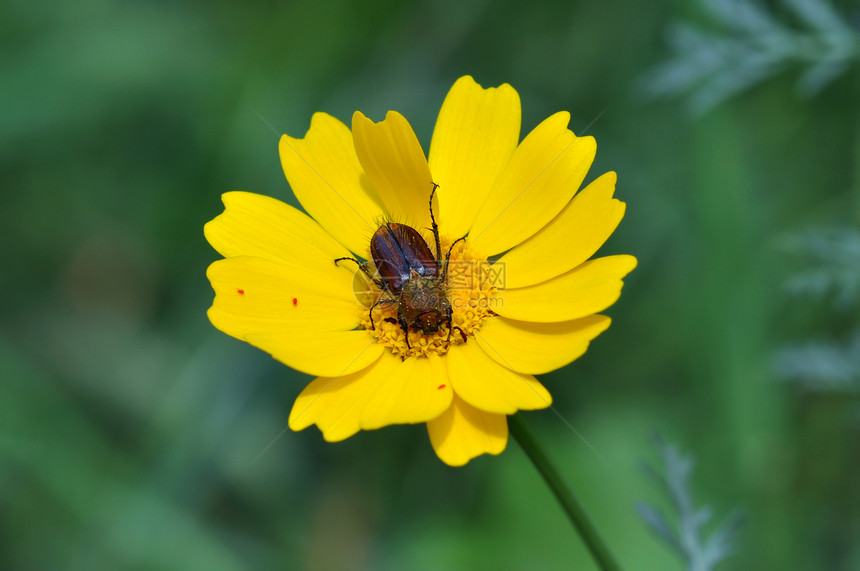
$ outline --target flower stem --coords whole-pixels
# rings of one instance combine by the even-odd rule
[[[556,467],[547,455],[520,412],[508,418],[510,431],[536,467],[553,493],[587,546],[596,562],[601,569],[615,571],[620,569],[607,547],[589,518],[585,510],[570,488],[563,479]]]

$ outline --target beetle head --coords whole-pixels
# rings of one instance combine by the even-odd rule
[[[422,331],[424,335],[431,335],[436,333],[439,329],[442,319],[441,313],[438,310],[434,309],[420,315],[416,319],[416,324]]]

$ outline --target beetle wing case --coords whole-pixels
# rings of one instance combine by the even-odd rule
[[[394,294],[399,294],[413,271],[422,277],[429,278],[436,277],[439,272],[436,260],[423,237],[413,228],[409,226],[392,222],[379,227],[372,237],[370,247],[373,259],[387,289]]]

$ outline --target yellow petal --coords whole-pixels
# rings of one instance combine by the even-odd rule
[[[611,319],[602,315],[593,315],[579,319],[558,323],[535,323],[509,320],[498,315],[487,321],[476,334],[476,342],[488,355],[501,365],[518,372],[533,374],[543,374],[559,368],[573,361],[585,353],[591,340],[608,328]]]
[[[243,340],[269,353],[276,359],[298,370],[314,375],[336,375],[366,367],[384,350],[366,331],[351,331],[359,324],[360,308],[352,293],[350,272],[330,266],[332,273],[316,276],[295,275],[286,264],[261,258],[234,257],[212,263],[206,273],[217,295],[207,315],[216,328],[230,335]]]
[[[521,110],[519,96],[510,85],[504,84],[497,88],[484,89],[470,76],[464,76],[455,82],[442,105],[435,127],[429,154],[430,169],[436,183],[440,185],[437,193],[439,197],[439,223],[446,235],[459,238],[468,232],[498,176],[507,164],[519,141]]]
[[[290,271],[315,271],[319,268],[331,269],[335,258],[349,255],[348,251],[313,220],[300,211],[278,200],[262,195],[244,192],[229,192],[222,195],[225,211],[204,226],[204,234],[211,245],[222,255],[228,258],[236,256],[251,256],[281,261],[290,265]]]
[[[560,275],[576,267],[591,257],[609,237],[618,225],[624,215],[625,203],[613,198],[616,176],[614,171],[601,176],[576,195],[560,214],[536,234],[501,257],[498,262],[505,267],[505,288],[516,288],[533,285]]]
[[[429,202],[433,181],[425,156],[419,142],[407,120],[401,114],[390,110],[384,120],[376,124],[359,112],[354,113],[352,126],[355,149],[362,166],[381,199],[391,219],[419,228],[430,227]]]
[[[360,308],[352,292],[352,277],[348,270],[335,267],[333,262],[326,266],[324,272],[297,271],[288,264],[255,257],[240,256],[217,261],[208,266],[207,275],[216,295],[209,313],[216,327],[229,334],[241,338],[247,334],[288,329],[311,328],[322,330],[349,330],[359,326]]]
[[[471,459],[483,454],[499,454],[506,448],[508,429],[505,415],[484,412],[471,406],[455,395],[450,408],[440,416],[427,424],[429,436],[434,449],[441,460],[451,466],[463,466]]]
[[[496,292],[496,303],[492,306],[496,313],[512,319],[537,322],[556,322],[567,321],[587,316],[601,311],[612,305],[619,297],[623,283],[622,278],[636,267],[636,259],[628,255],[619,255],[599,258],[585,262],[576,268],[562,275],[536,285],[515,289],[504,289]]]
[[[376,228],[375,223],[384,216],[383,204],[363,172],[354,148],[352,135],[345,125],[330,115],[323,113],[315,113],[312,119],[310,128],[303,139],[296,139],[285,135],[280,139],[279,149],[282,167],[293,191],[307,212],[329,233],[348,249],[362,256],[366,254],[370,236]]]
[[[319,377],[309,384],[297,398],[289,416],[288,425],[293,431],[299,431],[313,424],[317,425],[326,440],[331,442],[343,440],[353,435],[361,429],[361,417],[367,403],[374,395],[378,385],[400,366],[401,361],[391,353],[386,351],[380,355],[378,360],[370,366],[355,373],[336,376]]]
[[[531,132],[516,149],[506,169],[499,177],[472,226],[470,240],[475,248],[489,256],[505,251],[529,238],[556,216],[570,200],[583,180],[595,156],[596,144],[592,137],[577,138],[567,127],[570,115],[566,112],[560,112],[546,119]]]
[[[244,335],[243,340],[271,354],[273,358],[297,370],[311,375],[332,376],[343,375],[358,371],[368,366],[382,354],[385,348],[365,331],[321,331],[296,329],[282,332],[270,332]]]
[[[546,388],[532,376],[518,373],[500,365],[488,356],[477,343],[465,343],[451,348],[446,356],[449,376],[456,394],[471,405],[484,411],[500,414],[512,414],[518,410],[529,410],[545,408],[551,405],[552,398]]]
[[[365,406],[361,419],[361,428],[368,430],[394,424],[425,422],[439,416],[450,406],[453,393],[444,363],[440,357],[431,354],[428,358],[408,358],[387,376],[378,378],[374,393]]]

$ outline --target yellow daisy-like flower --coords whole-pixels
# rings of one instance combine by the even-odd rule
[[[547,118],[520,142],[521,109],[518,93],[508,84],[485,90],[467,75],[456,82],[445,99],[434,130],[428,160],[406,118],[392,111],[378,124],[356,111],[350,129],[332,116],[317,112],[304,139],[281,137],[280,158],[290,186],[310,217],[279,200],[244,192],[224,193],[225,211],[205,226],[206,239],[225,259],[214,262],[206,273],[217,295],[207,315],[219,330],[264,350],[283,363],[317,377],[299,394],[288,420],[293,431],[316,424],[327,441],[340,441],[358,432],[394,424],[426,422],[432,447],[448,465],[462,465],[482,453],[499,454],[507,446],[507,414],[551,406],[551,394],[533,375],[557,369],[581,356],[593,339],[609,326],[610,318],[597,314],[618,300],[624,276],[636,266],[636,259],[625,254],[588,260],[614,231],[624,214],[625,204],[613,198],[616,174],[606,173],[577,193],[597,152],[593,137],[576,137],[567,127],[570,115],[564,111]],[[382,220],[411,226],[422,234],[431,252],[442,260],[450,251],[450,265],[443,289],[451,307],[451,328],[444,318],[435,334],[409,328],[408,339],[398,318],[403,306],[393,291],[380,291],[350,262],[334,260],[356,256],[371,261],[370,243]],[[437,254],[428,198],[437,184],[433,205],[442,241]]]

